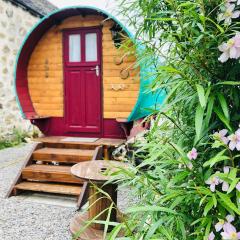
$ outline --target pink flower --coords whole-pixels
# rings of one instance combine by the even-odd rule
[[[191,171],[193,168],[193,164],[191,162],[187,164],[187,166]]]
[[[240,5],[240,0],[226,0],[226,3],[229,4],[232,2],[236,3],[236,5]]]
[[[193,160],[194,159],[195,160],[197,158],[198,154],[197,150],[195,149],[197,148],[192,148],[192,149],[189,153],[188,151],[187,158],[188,156],[189,160]]]
[[[240,232],[237,232],[236,228],[231,224],[230,223],[226,223],[223,227],[224,232],[221,233],[222,239],[225,240],[239,240],[240,238]]]
[[[208,240],[214,240],[215,238],[215,234],[212,232],[211,232],[208,237]]]
[[[230,167],[229,166],[225,166],[223,169],[224,173],[227,174],[229,173],[230,169]]]
[[[236,188],[240,193],[240,182],[238,182],[237,186],[236,184]]]
[[[222,185],[222,191],[227,192],[229,189],[229,184],[228,183],[224,181]]]
[[[219,221],[215,226],[215,229],[218,233],[221,229],[222,230],[223,227],[225,223],[225,221],[221,219]]]
[[[227,214],[226,219],[228,223],[232,223],[235,219],[234,216],[230,215],[228,215]]]
[[[237,33],[233,38],[229,39],[227,43],[224,43],[222,44],[218,47],[219,49],[222,53],[218,60],[223,63],[227,61],[229,58],[232,59],[238,59],[240,56],[240,33]]]
[[[214,135],[215,137],[221,140],[224,144],[228,144],[229,141],[227,137],[226,136],[227,132],[228,134],[228,130],[224,129],[220,130],[219,132],[215,132]]]
[[[209,178],[205,183],[209,185],[210,185],[210,190],[213,192],[215,192],[215,188],[218,184],[219,186],[220,180],[217,176],[213,176]]]
[[[218,232],[223,229],[224,225],[228,223],[230,223],[234,221],[234,217],[231,215],[227,215],[226,218],[227,221],[225,222],[224,220],[220,219],[219,221],[215,226],[215,230]]]
[[[223,185],[222,183],[222,191],[223,191],[227,192],[229,188],[229,186],[228,182],[224,181],[222,181]],[[229,173],[230,169],[230,167],[226,166],[224,168],[224,173],[227,174]]]
[[[240,15],[240,11],[234,11],[235,7],[235,5],[233,4],[227,4],[226,7],[226,11],[224,13],[220,13],[218,16],[218,20],[219,22],[224,20],[224,22],[226,25],[230,25],[232,21],[232,19],[238,18]]]
[[[229,146],[230,150],[234,150],[236,148],[239,152],[240,148],[240,129],[239,129],[234,133],[236,134],[231,134],[228,138],[230,141]]]

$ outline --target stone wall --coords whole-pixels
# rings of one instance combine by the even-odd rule
[[[25,131],[31,131],[32,127],[28,121],[23,119],[19,110],[16,102],[13,84],[14,80],[14,67],[18,50],[20,49],[22,41],[23,41],[27,33],[32,27],[39,19],[21,8],[14,5],[7,1],[0,0],[0,138],[3,138],[7,136],[12,134],[14,128],[21,129]]]

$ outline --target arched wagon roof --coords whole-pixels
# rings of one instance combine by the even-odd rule
[[[116,18],[110,14],[103,10],[94,7],[86,6],[80,6],[76,7],[70,7],[57,10],[53,12],[49,15],[40,20],[40,22],[35,25],[26,37],[22,45],[18,54],[17,59],[15,70],[15,88],[16,98],[23,117],[27,119],[31,119],[35,115],[35,111],[28,90],[27,69],[29,59],[34,48],[43,35],[45,33],[53,26],[57,24],[61,23],[61,21],[68,17],[75,16],[81,14],[97,14],[105,16],[115,21],[128,35],[134,42],[134,35]],[[135,120],[146,116],[151,113],[150,107],[151,109],[154,105],[156,109],[161,105],[165,97],[165,92],[163,91],[152,93],[147,91],[146,87],[150,84],[153,79],[149,76],[149,72],[151,72],[151,66],[141,63],[140,68],[140,89],[138,99],[135,106],[133,110],[128,118],[129,121]],[[138,50],[140,52],[142,47],[139,47]]]

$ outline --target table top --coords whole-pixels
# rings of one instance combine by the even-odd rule
[[[111,179],[111,173],[112,173],[119,170],[119,168],[126,168],[128,165],[124,163],[116,161],[102,160],[96,160],[94,161],[87,161],[79,163],[75,165],[71,168],[71,173],[75,176],[84,180],[86,180],[96,182],[105,182]]]

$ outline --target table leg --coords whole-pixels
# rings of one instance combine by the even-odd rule
[[[108,209],[111,205],[113,201],[116,205],[117,203],[117,186],[115,185],[110,184],[103,186],[99,184],[95,186],[91,184],[90,186],[89,193],[89,205],[91,206],[89,209],[89,220],[94,219],[97,215],[101,214],[100,215],[96,220],[100,220],[105,221],[107,218],[109,211],[105,209]],[[111,212],[110,221],[115,222],[117,221],[117,213],[115,208],[111,210]],[[97,224],[95,223],[91,225],[94,229],[101,230],[105,229],[104,228],[104,224]],[[96,186],[100,188],[110,196],[111,196],[112,200],[108,199],[104,194],[99,192]],[[105,212],[103,211],[106,210]]]
[[[110,160],[109,151],[109,149],[106,145],[104,148],[104,160]]]

